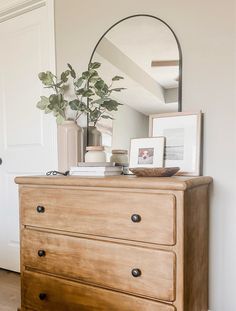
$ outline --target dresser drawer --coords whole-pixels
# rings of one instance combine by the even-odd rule
[[[175,298],[175,256],[173,252],[150,249],[114,243],[74,237],[24,229],[22,236],[22,243],[23,265],[32,268],[46,272],[77,279],[103,286],[139,295],[172,302]],[[133,275],[141,273],[141,276],[133,276]],[[41,252],[38,256],[39,249]]]
[[[168,245],[174,245],[176,238],[176,215],[175,196],[170,194],[135,193],[120,191],[98,191],[55,188],[51,189],[24,187],[21,191],[21,204],[22,224],[27,225],[69,231],[74,232],[129,240]]]
[[[118,293],[108,290],[73,282],[33,272],[25,271],[23,275],[22,294],[22,303],[24,307],[39,311],[50,311],[54,310],[59,311],[135,311],[176,311],[173,306],[131,296],[126,294]],[[40,294],[41,300],[39,297]]]

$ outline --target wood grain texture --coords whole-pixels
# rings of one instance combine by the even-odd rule
[[[23,264],[27,267],[33,268],[60,276],[79,279],[84,281],[138,295],[142,295],[166,301],[173,301],[175,298],[175,254],[171,252],[146,249],[139,247],[133,247],[116,243],[101,242],[87,239],[83,239],[61,235],[29,230],[24,230],[23,235]],[[133,277],[131,273],[133,269],[140,269],[141,273],[141,277]],[[39,257],[37,253],[43,249],[47,254],[43,257]]]
[[[138,168],[129,168],[129,170],[137,176],[140,177],[169,177],[174,175],[181,169],[178,167],[152,168],[136,167]]]
[[[21,177],[16,177],[14,181],[18,184],[32,185],[55,186],[60,186],[64,187],[69,186],[94,187],[122,188],[137,189],[145,189],[180,190],[184,190],[202,185],[212,183],[212,177],[184,177],[180,176],[168,177],[147,177],[139,178],[135,176],[123,176],[101,177],[92,177],[64,176],[35,176],[27,177],[23,176]]]
[[[132,192],[126,193],[119,191],[105,192],[107,191],[89,191],[65,189],[51,189],[26,187],[22,189],[20,196],[23,208],[22,215],[22,224],[34,226],[62,230],[123,239],[168,245],[174,245],[176,237],[175,199],[174,195],[166,194],[155,194],[137,193],[135,196]],[[137,214],[141,216],[141,221],[135,224],[131,219],[132,214]],[[36,210],[37,205],[44,206],[45,212],[39,214]]]
[[[24,280],[23,287],[23,301],[24,305],[38,311],[50,311],[54,310],[59,311],[109,311],[137,311],[135,310],[144,311],[172,311],[176,310],[173,306],[148,300],[95,287],[69,281],[41,274],[26,271],[23,276]],[[45,300],[40,300],[38,294],[44,292],[47,296]]]
[[[194,189],[189,190],[186,194],[186,200],[184,208],[184,220],[185,224],[184,237],[184,268],[185,266],[184,281],[185,286],[184,295],[184,300],[185,310],[198,311],[208,311],[208,225],[209,219],[208,215],[209,211],[208,206],[208,189],[205,185]]]

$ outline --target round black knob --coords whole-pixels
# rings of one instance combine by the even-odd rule
[[[2,159],[0,157],[0,166],[2,163]]]
[[[141,221],[141,216],[137,214],[133,214],[131,217],[131,220],[136,223]]]
[[[131,272],[133,277],[138,277],[142,275],[140,274],[142,274],[140,269],[135,268],[134,270],[133,268]]]
[[[41,300],[45,300],[47,296],[46,293],[40,293],[39,296],[40,301]]]
[[[43,257],[46,256],[46,252],[43,250],[38,250],[38,255],[39,257]]]
[[[42,206],[37,206],[37,208],[36,208],[38,213],[44,213],[45,212],[45,208]]]

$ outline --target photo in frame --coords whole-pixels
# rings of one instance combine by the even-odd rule
[[[202,115],[202,112],[194,113],[187,113],[182,112],[178,113],[171,113],[150,115],[149,120],[149,137],[160,136],[164,136],[166,140],[164,154],[164,167],[180,167],[180,171],[176,174],[179,175],[200,176],[201,137]]]
[[[165,138],[163,137],[153,137],[151,138],[141,138],[131,139],[130,152],[130,160],[129,167],[132,168],[144,167],[148,168],[153,167],[163,167],[164,161],[163,162],[164,156],[164,152]]]

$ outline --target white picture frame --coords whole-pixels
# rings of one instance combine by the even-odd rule
[[[164,167],[180,167],[180,171],[176,175],[195,176],[199,176],[201,173],[200,159],[201,155],[201,138],[202,116],[201,111],[196,113],[185,112],[173,113],[157,114],[149,116],[149,137],[158,136],[164,136],[166,139],[166,143],[164,155]]]
[[[163,137],[152,137],[150,138],[137,138],[131,139],[130,150],[130,156],[129,167],[132,168],[137,168],[143,167],[141,168],[163,167],[164,161],[164,152],[165,138]]]

